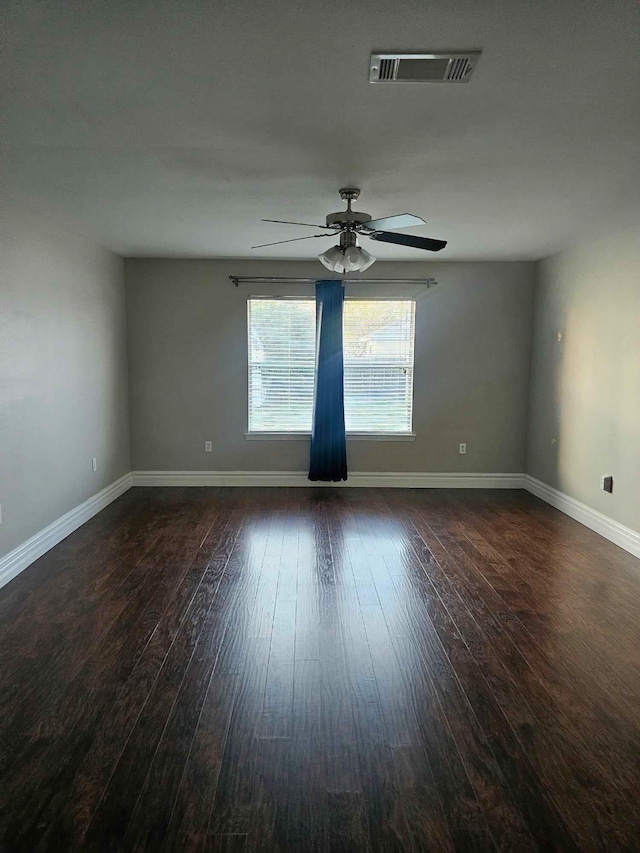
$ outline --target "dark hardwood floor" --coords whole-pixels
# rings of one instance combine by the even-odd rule
[[[5,851],[417,851],[640,850],[640,561],[522,491],[306,489],[133,489],[19,576],[0,593],[2,628],[2,832]]]

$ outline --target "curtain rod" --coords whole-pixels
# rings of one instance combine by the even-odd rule
[[[241,284],[279,283],[294,284],[292,283],[313,284],[319,279],[313,278],[281,277],[265,277],[235,276],[231,275],[229,278],[237,288]],[[428,288],[437,284],[435,278],[425,278],[411,279],[407,278],[349,279],[342,278],[341,281],[346,284],[385,284],[389,283],[398,284],[424,284]]]

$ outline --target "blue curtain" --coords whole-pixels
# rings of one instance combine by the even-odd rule
[[[344,289],[341,281],[337,280],[316,281],[316,362],[314,402],[310,457],[309,479],[313,481],[338,481],[347,479],[346,441],[344,407],[343,322]]]

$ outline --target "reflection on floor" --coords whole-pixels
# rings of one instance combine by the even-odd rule
[[[133,489],[2,590],[3,794],[4,843],[7,851],[400,850],[631,850],[638,843],[640,788],[640,562],[524,492],[315,489]]]

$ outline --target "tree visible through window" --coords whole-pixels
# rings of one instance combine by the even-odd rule
[[[415,304],[413,300],[371,300],[349,299],[344,306],[345,419],[347,432],[411,433],[412,422]],[[312,417],[315,358],[315,301],[306,299],[251,298],[248,303],[249,377],[249,432],[310,432]]]

